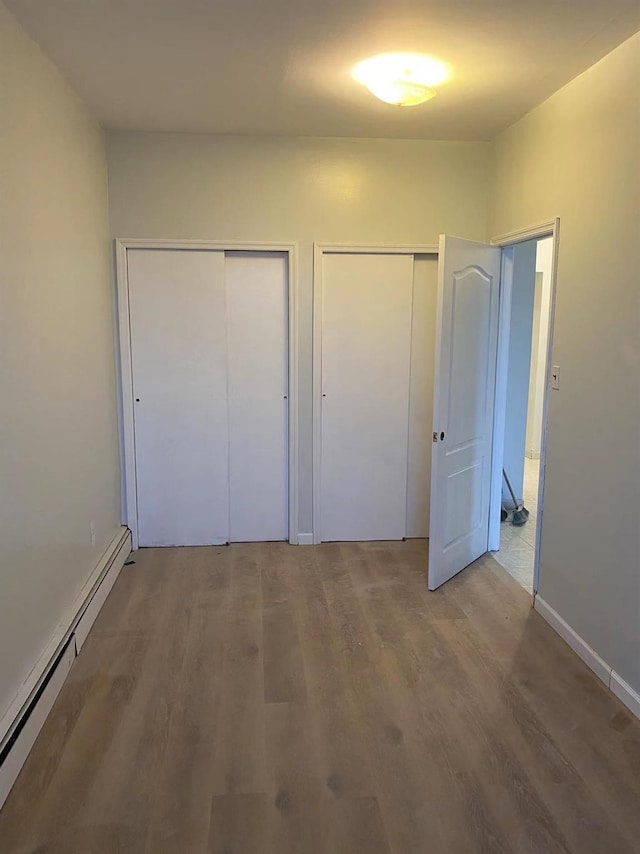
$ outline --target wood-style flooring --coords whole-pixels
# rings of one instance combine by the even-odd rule
[[[433,594],[425,590],[426,542],[333,544],[307,548],[273,544],[140,551],[118,579],[0,816],[1,853],[112,854],[116,852],[248,854],[458,854],[518,852],[609,854],[640,852],[640,725],[530,607],[530,596],[488,556]]]

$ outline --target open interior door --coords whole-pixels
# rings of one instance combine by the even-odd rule
[[[487,551],[491,480],[491,459],[493,430],[501,255],[500,248],[458,238],[442,235],[439,244],[438,294],[435,368],[428,587],[433,591]]]

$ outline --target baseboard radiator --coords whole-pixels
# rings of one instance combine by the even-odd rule
[[[131,533],[124,527],[117,532],[63,620],[59,629],[0,723],[0,808],[6,799],[63,685],[75,658],[79,653],[89,631],[131,551]]]

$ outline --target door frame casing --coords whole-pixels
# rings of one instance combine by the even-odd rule
[[[298,327],[297,318],[298,296],[298,254],[297,243],[147,239],[141,238],[116,238],[114,242],[116,259],[118,363],[117,368],[122,487],[121,493],[122,521],[132,532],[132,549],[138,549],[137,497],[132,360],[130,326],[127,250],[144,249],[200,251],[238,251],[287,254],[288,318],[288,509],[289,544],[298,544],[298,412],[297,393],[298,361]]]
[[[321,242],[314,242],[313,249],[313,331],[312,428],[312,447],[313,451],[312,472],[313,495],[312,500],[313,532],[312,536],[313,544],[321,543],[321,474],[322,452],[322,336],[323,256],[327,254],[363,254],[430,255],[438,257],[438,244],[360,244]]]
[[[560,225],[560,218],[556,217],[541,223],[494,237],[489,243],[502,248],[502,264],[499,309],[498,354],[496,369],[496,392],[494,412],[494,427],[492,461],[492,479],[489,524],[489,551],[498,551],[500,540],[500,513],[502,490],[502,472],[504,457],[504,438],[506,418],[506,391],[507,387],[511,297],[513,278],[513,254],[508,251],[519,243],[552,237],[553,242],[550,281],[550,297],[547,348],[545,355],[545,384],[542,413],[542,429],[534,562],[533,601],[537,594],[539,582],[541,534],[544,510],[544,499],[550,384],[550,374],[552,367]]]

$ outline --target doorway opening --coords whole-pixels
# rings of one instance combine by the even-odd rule
[[[504,265],[508,267],[502,298],[496,397],[496,434],[494,452],[502,467],[493,475],[500,478],[500,488],[495,490],[490,546],[495,558],[519,584],[533,594],[537,588],[537,571],[539,559],[539,534],[543,505],[544,445],[546,417],[546,397],[550,376],[549,361],[553,300],[554,237],[546,236],[524,241],[504,249]]]
[[[553,322],[559,227],[559,219],[494,238],[490,244],[441,234],[439,242],[435,342],[430,516],[427,579],[429,590],[435,590],[487,553],[499,551],[506,440],[517,434],[506,417],[515,397],[509,387],[509,364],[514,367],[516,359],[510,352],[511,343],[526,344],[522,381],[519,385],[522,486],[524,490],[524,464],[534,319],[537,240],[551,236],[549,274],[548,309],[537,330],[546,329],[546,343],[538,341],[536,350],[543,351],[533,370],[544,374],[539,458],[540,465],[533,568],[532,593],[536,595],[543,496],[549,376],[559,377],[558,369],[549,370]],[[528,284],[528,313],[514,311],[521,298],[520,274]]]

